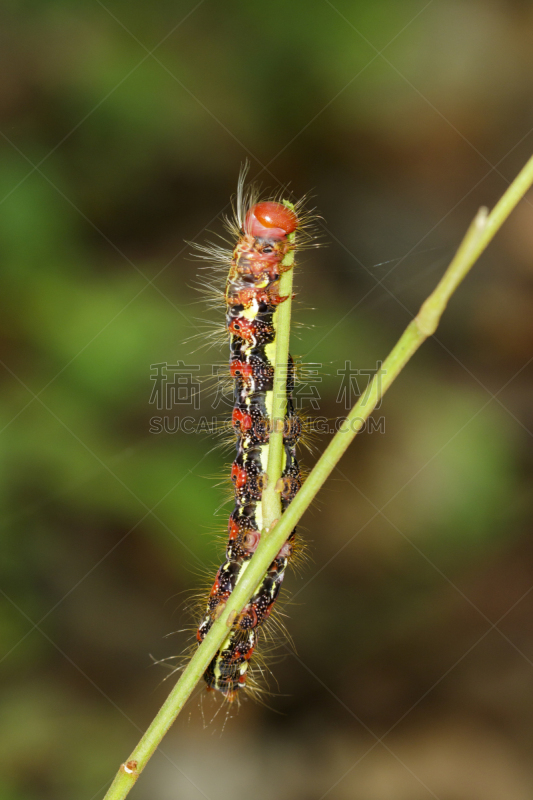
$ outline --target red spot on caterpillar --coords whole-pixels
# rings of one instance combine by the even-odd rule
[[[297,215],[290,209],[280,203],[269,201],[259,203],[251,207],[246,215],[245,224],[245,231],[254,237],[275,238],[283,238],[297,229],[299,222]]]
[[[248,340],[252,339],[255,335],[255,326],[252,322],[241,317],[231,321],[231,322],[228,326],[228,331],[232,334],[238,336],[243,339]]]
[[[266,301],[266,295],[263,289],[259,290],[255,288],[248,288],[244,289],[241,289],[235,292],[233,296],[227,298],[229,302],[235,305],[241,305],[247,308],[256,300],[259,302]]]
[[[231,363],[230,368],[230,373],[232,377],[241,377],[245,379],[250,379],[253,375],[253,369],[251,365],[246,363],[239,360],[236,360]]]
[[[237,523],[230,517],[228,528],[229,536],[229,541],[235,541],[239,534],[239,527]]]
[[[238,466],[237,464],[233,463],[232,468],[231,474],[231,478],[234,483],[236,488],[239,489],[246,485],[247,479],[247,473],[245,469]]]
[[[234,408],[232,415],[232,424],[235,429],[238,429],[242,432],[249,431],[252,427],[252,419],[251,415],[245,412],[238,408]]]

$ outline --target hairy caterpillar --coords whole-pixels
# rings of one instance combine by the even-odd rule
[[[234,384],[234,400],[232,424],[236,439],[236,456],[231,469],[235,505],[229,519],[225,562],[219,568],[197,632],[197,642],[202,641],[242,575],[259,543],[262,526],[261,502],[267,464],[271,424],[277,308],[289,298],[279,295],[279,281],[283,272],[292,268],[292,253],[307,236],[308,218],[303,212],[301,203],[294,205],[286,200],[258,201],[256,189],[244,190],[245,168],[239,180],[234,222],[226,221],[235,243],[231,250],[215,246],[199,247],[203,254],[229,269],[224,294],[226,309],[226,328],[230,341],[230,374]],[[296,544],[296,529],[271,564],[252,598],[234,621],[229,634],[203,676],[209,690],[217,690],[229,701],[234,700],[239,690],[246,686],[248,666],[257,642],[259,629],[271,613]],[[281,494],[282,509],[285,510],[301,486],[300,470],[295,452],[301,432],[301,422],[293,406],[294,364],[290,355],[287,367],[287,406],[283,437],[284,465],[278,488]]]

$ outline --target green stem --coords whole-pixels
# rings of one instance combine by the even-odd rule
[[[280,304],[275,315],[276,345],[274,364],[275,371],[273,385],[268,460],[266,475],[266,483],[262,499],[262,522],[265,533],[269,533],[274,523],[281,518],[281,497],[277,484],[282,472],[283,450],[283,437],[287,400],[287,369],[289,350],[292,298],[294,251],[290,251],[282,263],[288,270],[281,275],[279,294],[288,298]],[[286,206],[295,209],[291,203],[284,201]],[[294,234],[290,234],[289,240],[294,241]]]
[[[425,339],[433,333],[451,296],[510,213],[533,183],[533,156],[488,216],[485,209],[480,210],[438,286],[424,303],[415,319],[410,323],[374,378],[365,394],[356,404],[318,461],[296,497],[267,536],[262,536],[260,543],[243,576],[230,596],[224,610],[192,657],[166,701],[126,763],[121,766],[104,800],[124,800],[140,773],[181,710],[226,636],[236,613],[240,612],[255,591],[266,570],[345,451],[372,412],[377,403]],[[276,375],[279,368],[286,369],[286,360],[276,364]]]

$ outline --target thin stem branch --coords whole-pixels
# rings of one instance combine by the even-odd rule
[[[282,473],[283,447],[283,437],[287,400],[287,381],[292,299],[294,250],[290,250],[281,265],[287,269],[280,278],[279,294],[287,298],[279,306],[275,315],[276,345],[273,363],[275,369],[271,405],[269,447],[265,486],[262,499],[262,526],[266,535],[281,516],[281,496],[277,485]],[[288,201],[283,202],[294,211],[294,206]],[[294,241],[295,235],[291,233],[289,240]]]
[[[425,339],[434,332],[451,296],[519,201],[533,184],[533,156],[507,190],[490,214],[481,209],[469,229],[445,274],[434,291],[423,304],[415,319],[410,323],[374,378],[365,394],[356,404],[318,461],[302,487],[288,508],[267,535],[262,535],[260,543],[245,572],[230,596],[224,610],[190,660],[177,683],[145,734],[126,762],[122,764],[104,800],[124,800],[140,773],[181,710],[229,631],[234,615],[241,611],[256,589],[266,570],[350,444],[361,429],[383,395]],[[276,371],[286,368],[286,358],[276,363]]]

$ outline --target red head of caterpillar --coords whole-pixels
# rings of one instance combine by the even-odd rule
[[[299,222],[296,213],[283,204],[272,201],[265,201],[253,205],[248,211],[245,218],[245,232],[254,237],[258,237],[270,239],[282,239],[287,235],[294,232],[298,228]]]

